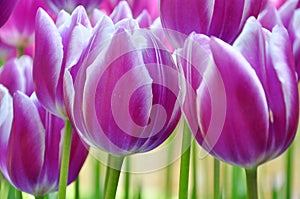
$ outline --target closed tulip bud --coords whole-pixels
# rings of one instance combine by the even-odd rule
[[[83,58],[77,66],[66,71],[64,78],[64,87],[65,101],[69,117],[82,138],[91,147],[105,151],[112,154],[122,156],[149,151],[155,148],[168,138],[178,123],[180,116],[180,93],[177,68],[172,59],[171,55],[162,45],[158,39],[148,30],[138,28],[137,22],[131,19],[119,21],[115,26],[109,17],[103,17],[102,22],[97,24],[93,37],[87,48],[88,50],[83,54]],[[71,75],[77,71],[77,75]]]
[[[35,86],[36,95],[43,106],[53,113],[61,117],[66,117],[65,108],[63,98],[63,75],[66,68],[71,67],[77,63],[90,37],[92,29],[87,15],[83,7],[79,6],[71,15],[63,11],[58,16],[55,24],[48,14],[40,8],[37,13],[36,21],[35,54],[33,66],[33,78]]]
[[[4,87],[0,86],[0,107],[4,112],[4,116],[7,116],[7,120],[0,125],[1,135],[0,139],[1,147],[0,169],[5,178],[14,186],[18,189],[36,196],[42,196],[58,190],[62,149],[61,145],[63,140],[64,121],[45,110],[36,99],[34,95],[30,98],[21,92],[17,91],[12,98]],[[76,133],[73,133],[69,169],[68,184],[75,180],[87,156],[88,152]],[[4,124],[8,128],[2,128]]]
[[[192,102],[184,107],[187,120],[199,144],[215,157],[228,163],[251,169],[282,154],[291,144],[295,136],[298,124],[299,110],[297,81],[292,49],[287,31],[283,26],[275,26],[271,32],[262,28],[261,24],[252,17],[247,22],[241,34],[232,46],[215,37],[209,38],[205,36],[193,34],[188,38],[183,49],[178,52],[179,58],[187,79],[187,93],[186,97],[187,103]]]
[[[248,17],[253,16],[257,16],[264,7],[266,3],[266,0],[247,0],[243,1],[237,0],[160,0],[160,15],[164,28],[172,30],[169,33],[174,46],[178,47],[182,46],[185,39],[190,33],[194,32],[220,38],[228,43],[232,43],[242,29]],[[181,33],[177,35],[174,31]]]

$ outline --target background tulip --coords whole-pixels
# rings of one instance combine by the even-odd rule
[[[53,113],[62,117],[66,117],[65,107],[63,100],[63,75],[66,68],[71,67],[77,63],[85,46],[86,46],[91,34],[91,26],[87,15],[83,7],[79,7],[70,15],[63,11],[58,16],[55,24],[48,14],[42,9],[38,10],[36,20],[35,54],[33,66],[33,79],[35,83],[35,90],[38,98],[42,105]]]
[[[147,11],[153,20],[159,17],[158,2],[158,0],[150,0],[146,1],[136,0],[127,1],[132,11],[134,19],[144,11]],[[108,14],[112,13],[113,9],[121,2],[126,0],[103,0],[103,1],[100,7],[103,10]]]
[[[20,58],[15,58],[11,59],[5,63],[5,64],[0,70],[0,84],[2,84],[6,87],[7,87],[11,95],[18,90],[30,96],[33,92],[32,68],[32,58],[28,56],[23,56]]]
[[[257,16],[264,7],[267,1],[265,0],[248,0],[244,1],[236,0],[194,0],[160,0],[160,16],[164,27],[171,30],[169,33],[173,44],[177,47],[182,46],[185,39],[191,32],[201,33],[210,36],[215,36],[229,43],[232,43],[242,29],[248,17],[253,16]],[[180,34],[173,32],[174,31],[179,32]]]
[[[228,163],[250,169],[278,156],[286,150],[293,140],[297,129],[299,110],[297,84],[292,51],[287,31],[281,26],[276,26],[271,33],[262,29],[260,24],[254,18],[250,18],[241,34],[232,46],[214,37],[210,39],[202,36],[192,35],[188,38],[183,49],[179,52],[181,63],[190,73],[186,73],[187,83],[195,93],[197,102],[192,102],[197,108],[192,113],[198,116],[199,128],[195,135],[198,143],[214,156]],[[190,125],[198,122],[191,117],[187,117]],[[215,124],[221,125],[221,131],[215,132]],[[215,95],[219,96],[219,104],[215,102]],[[187,98],[187,100],[195,100],[195,98]],[[193,106],[187,111],[193,111]]]
[[[180,117],[180,111],[178,99],[179,95],[178,74],[170,53],[164,49],[159,41],[150,31],[138,28],[137,22],[130,20],[123,20],[115,25],[108,17],[103,17],[102,21],[96,27],[93,38],[87,48],[87,52],[83,53],[83,58],[77,66],[69,69],[65,75],[64,89],[65,99],[69,117],[85,142],[92,147],[103,150],[112,154],[124,156],[130,154],[149,151],[161,144],[173,131]],[[73,71],[78,71],[77,75],[72,77]]]
[[[272,30],[273,27],[277,25],[281,25],[285,26],[289,33],[290,39],[293,45],[293,52],[296,66],[296,70],[299,78],[300,70],[300,61],[299,57],[300,53],[300,32],[298,26],[299,28],[300,20],[300,1],[296,0],[289,0],[284,3],[278,10],[273,6],[272,5],[270,6],[259,15],[259,20],[264,28],[269,29],[267,30]]]
[[[62,10],[64,10],[70,13],[72,13],[75,8],[80,5],[84,7],[89,12],[94,8],[99,7],[99,6],[102,1],[103,0],[44,0],[44,1],[46,4],[53,12],[57,14]]]
[[[116,23],[124,19],[134,19],[132,11],[127,1],[120,1],[119,4],[117,4],[113,11],[110,15],[110,17],[114,23]],[[141,28],[148,28],[152,24],[152,20],[150,14],[145,10],[143,10],[136,18]],[[102,18],[106,13],[99,9],[94,9],[91,15],[90,19],[93,26],[95,26]]]
[[[4,25],[3,24],[7,21],[17,2],[17,0],[1,0],[1,6],[0,11],[1,15],[0,16],[0,27]]]
[[[39,7],[44,7],[44,4],[42,0],[19,0],[11,16],[7,22],[0,30],[0,38],[7,44],[14,46],[18,48],[24,48],[29,45],[31,45],[34,41],[35,19],[36,12]]]
[[[64,125],[64,121],[56,117],[41,107],[34,95],[30,98],[18,91],[14,95],[13,100],[8,100],[13,108],[12,128],[2,129],[1,135],[5,135],[6,140],[1,137],[1,142],[4,150],[1,150],[1,171],[6,179],[14,186],[22,191],[38,196],[42,196],[52,192],[57,191],[58,187],[61,151],[61,144],[63,139],[62,132]],[[88,153],[86,149],[75,132],[73,133],[68,184],[75,180],[85,160]],[[9,94],[2,88],[2,93],[5,93],[7,98]]]
[[[286,1],[287,0],[269,0],[270,4],[271,3],[277,8],[281,7]]]

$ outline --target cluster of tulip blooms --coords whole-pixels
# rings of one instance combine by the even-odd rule
[[[91,148],[106,152],[108,156],[106,183],[104,189],[104,199],[115,198],[120,170],[124,157],[139,153],[148,152],[158,147],[169,138],[181,119],[185,120],[191,135],[203,149],[218,160],[244,168],[246,172],[249,199],[258,198],[256,179],[258,166],[277,157],[289,148],[295,137],[298,125],[299,113],[298,78],[300,71],[300,0],[279,1],[257,0],[138,0],[129,1],[97,0],[84,1],[74,0],[59,1],[49,0],[1,0],[0,12],[0,169],[3,179],[19,190],[41,198],[50,193],[58,191],[59,199],[65,198],[66,186],[76,179]],[[180,190],[180,197],[185,199],[187,190]]]

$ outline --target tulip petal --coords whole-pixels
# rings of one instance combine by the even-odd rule
[[[1,172],[5,177],[7,179],[10,181],[10,179],[7,172],[6,162],[7,152],[7,148],[10,134],[11,130],[11,126],[13,117],[13,110],[12,106],[13,106],[12,98],[6,88],[0,84],[0,135],[0,168]]]
[[[8,172],[13,182],[16,187],[21,187],[25,191],[31,193],[35,193],[34,189],[38,182],[43,163],[45,147],[44,145],[45,141],[45,130],[41,121],[37,110],[35,106],[28,97],[23,94],[19,92],[16,92],[13,98],[14,113],[13,124],[9,141],[7,159],[7,164]]]
[[[3,0],[5,1],[1,1],[1,7],[0,14],[1,12],[0,23],[0,27],[7,21],[10,16],[10,15],[12,12],[17,2],[17,0]]]
[[[45,107],[53,113],[59,114],[56,109],[56,103],[55,98],[56,94],[56,90],[60,76],[60,72],[63,58],[63,49],[62,40],[60,35],[52,19],[48,16],[46,12],[41,9],[39,9],[37,13],[36,22],[36,30],[35,41],[36,45],[35,56],[33,67],[33,77],[35,84],[35,89],[38,98]]]
[[[295,71],[294,58],[292,53],[292,49],[288,34],[286,30],[281,26],[276,26],[274,27],[270,41],[269,49],[271,62],[269,68],[269,75],[272,79],[269,84],[270,88],[270,95],[269,99],[271,108],[273,112],[273,120],[272,126],[274,126],[271,130],[270,134],[274,134],[278,135],[273,138],[274,142],[274,148],[279,149],[278,153],[273,156],[277,156],[286,150],[291,143],[294,138],[298,123],[299,113],[299,109],[294,107],[299,107],[298,93],[297,80]],[[284,126],[281,129],[279,123],[283,123]],[[287,132],[287,135],[281,132]],[[282,102],[282,104],[278,103]]]
[[[214,61],[217,71],[220,75],[224,83],[225,93],[221,93],[226,97],[226,115],[222,132],[219,137],[216,144],[211,152],[221,159],[224,158],[227,162],[239,165],[248,168],[260,161],[257,157],[264,152],[266,145],[266,141],[268,134],[269,123],[267,102],[263,88],[255,72],[241,54],[236,51],[229,45],[216,38],[212,38],[210,44]],[[211,114],[207,114],[205,111],[207,107],[211,107],[209,92],[204,92],[199,94],[198,103],[200,99],[200,119],[204,133],[209,129]],[[208,80],[211,78],[217,78],[213,72],[211,76],[204,77]],[[234,76],[233,77],[231,71],[235,71]],[[213,80],[207,82],[214,82]]]

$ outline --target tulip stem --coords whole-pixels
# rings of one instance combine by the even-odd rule
[[[197,173],[198,169],[197,164],[197,144],[195,140],[192,143],[192,174],[193,172],[192,178],[193,182],[192,191],[192,195],[191,199],[195,199],[198,198],[197,193],[197,187],[198,189],[197,180]]]
[[[60,171],[59,187],[58,194],[58,199],[65,199],[66,197],[66,190],[68,178],[68,173],[70,157],[70,153],[72,136],[72,128],[71,124],[69,120],[66,120],[65,125],[64,133],[62,157]]]
[[[130,161],[129,157],[127,157],[126,161],[126,165],[125,180],[125,192],[124,199],[128,199],[130,198],[129,196],[130,180]]]
[[[23,198],[22,193],[20,190],[16,189],[15,190],[15,198],[18,199],[22,199]]]
[[[44,196],[35,196],[35,199],[44,199]]]
[[[258,199],[258,195],[257,182],[257,167],[256,167],[252,169],[245,169],[247,184],[247,191],[248,199]]]
[[[101,174],[99,173],[101,173],[100,162],[96,160],[95,163],[94,167],[95,171],[95,186],[94,197],[92,198],[97,198],[102,199],[101,187],[100,178]]]
[[[19,46],[17,50],[18,56],[19,57],[23,56],[24,54],[24,50],[25,50],[24,46]]]
[[[214,199],[219,199],[220,197],[220,161],[215,158],[214,159]]]
[[[293,161],[293,146],[291,145],[287,152],[286,169],[286,198],[291,198],[292,184],[292,183],[293,178],[292,180],[293,173],[292,171],[293,167],[292,169]]]
[[[186,123],[184,125],[184,129],[182,141],[182,153],[180,167],[180,171],[179,190],[179,199],[184,199],[188,198],[189,175],[190,157],[191,136],[191,132],[190,132],[188,127]]]
[[[75,182],[75,199],[80,199],[80,185],[79,176],[78,176]]]
[[[114,199],[116,196],[117,189],[120,175],[120,172],[124,158],[123,156],[116,156],[109,154],[108,159],[108,164],[106,174],[106,176],[104,188],[104,199]]]

